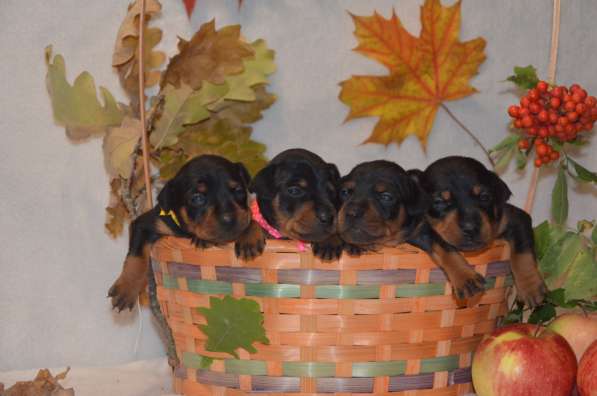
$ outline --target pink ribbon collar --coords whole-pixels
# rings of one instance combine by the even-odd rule
[[[255,221],[275,239],[280,239],[283,237],[279,230],[278,230],[268,223],[261,213],[257,200],[258,199],[253,199],[250,205],[252,217]],[[297,249],[301,252],[306,251],[306,244],[302,241],[297,241]]]

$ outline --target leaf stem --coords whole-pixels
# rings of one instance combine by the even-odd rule
[[[479,147],[483,150],[492,166],[495,168],[495,164],[489,153],[489,152],[479,139],[475,136],[476,135],[454,115],[445,104],[439,104],[455,122],[474,140]]]

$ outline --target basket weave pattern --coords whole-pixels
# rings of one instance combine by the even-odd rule
[[[153,246],[152,263],[158,287],[158,300],[172,330],[181,364],[175,371],[175,390],[186,395],[238,396],[255,394],[274,396],[290,395],[297,396],[326,394],[363,396],[370,395],[438,396],[461,395],[471,391],[470,378],[471,354],[484,335],[494,330],[497,317],[506,313],[505,290],[510,284],[509,263],[501,260],[505,247],[499,244],[481,253],[466,256],[469,263],[488,280],[487,289],[475,306],[459,308],[451,294],[451,288],[442,271],[433,264],[425,253],[406,245],[355,258],[344,255],[340,260],[331,263],[318,260],[308,251],[298,253],[295,243],[288,241],[269,241],[264,254],[255,260],[247,262],[237,259],[231,247],[196,250],[186,239],[164,238]],[[196,325],[206,321],[195,308],[209,306],[209,297],[226,295],[254,299],[260,306],[265,318],[264,326],[271,345],[254,344],[258,351],[255,355],[239,349],[239,360],[227,354],[209,352],[204,349],[205,336]],[[219,358],[207,369],[200,369],[201,355]]]

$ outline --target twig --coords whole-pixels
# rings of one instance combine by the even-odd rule
[[[143,154],[144,176],[146,187],[146,208],[149,209],[153,207],[153,200],[152,196],[149,163],[149,150],[146,126],[145,103],[145,97],[144,90],[145,86],[144,75],[144,37],[145,15],[145,0],[140,0],[139,36],[139,47],[138,51],[139,55],[139,105],[141,126],[142,150]]]
[[[448,109],[446,105],[442,103],[441,106],[456,123],[475,141],[478,146],[483,150],[492,166],[495,167],[495,164],[488,151],[482,143],[457,117]]]
[[[560,22],[560,0],[554,0],[553,5],[552,30],[550,53],[550,59],[548,69],[548,82],[551,84],[555,84],[558,51]],[[539,176],[539,168],[535,167],[532,174],[529,188],[524,208],[525,211],[530,214],[533,208]]]

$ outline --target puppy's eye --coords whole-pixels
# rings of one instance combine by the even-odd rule
[[[394,197],[391,193],[387,192],[383,192],[379,194],[379,200],[385,203],[390,203],[394,201],[395,199]]]
[[[234,194],[239,195],[244,194],[245,190],[243,187],[239,186],[238,186],[234,188],[233,191]]]
[[[485,192],[481,192],[478,197],[479,197],[479,200],[483,202],[487,202],[491,200],[491,195],[489,193]]]
[[[290,186],[289,188],[288,186],[287,192],[290,196],[295,197],[299,197],[303,195],[304,193],[304,192],[300,187],[296,186]]]
[[[204,194],[200,193],[194,193],[190,198],[190,203],[194,206],[201,206],[205,204],[207,200],[206,196]]]
[[[352,190],[351,190],[347,188],[342,188],[339,193],[340,198],[341,200],[345,200],[349,198],[352,194]]]

